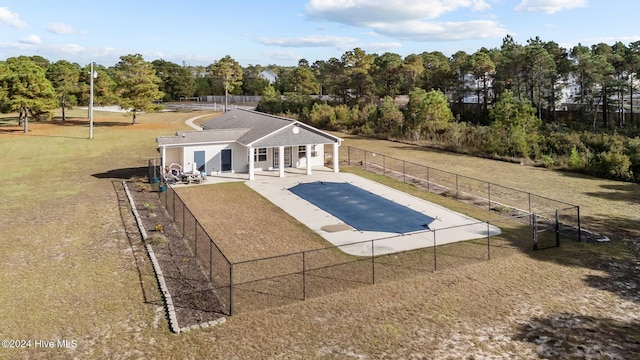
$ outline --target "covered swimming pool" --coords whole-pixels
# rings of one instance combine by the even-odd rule
[[[402,234],[427,230],[435,218],[392,201],[346,182],[336,182],[319,181],[315,182],[302,183],[287,189],[296,195],[337,218],[357,230],[362,231],[376,231]]]

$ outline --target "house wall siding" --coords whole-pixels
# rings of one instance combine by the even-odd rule
[[[170,147],[166,149],[166,158],[165,163],[167,167],[172,163],[180,164],[183,168],[183,172],[188,173],[194,171],[194,153],[198,151],[204,151],[206,160],[205,169],[207,175],[214,175],[220,173],[221,169],[221,151],[224,149],[232,149],[232,171],[235,173],[248,173],[248,151],[244,146],[234,142],[235,143],[226,143],[203,145],[194,145],[182,147]],[[313,151],[304,157],[299,157],[299,146],[291,146],[292,163],[292,167],[297,168],[305,168],[309,158],[312,167],[324,166],[325,147],[322,143],[315,146],[315,156],[311,156]],[[273,166],[274,147],[267,148],[267,157],[266,161],[256,161],[253,169],[266,171],[275,170]],[[257,153],[257,149],[253,150]]]
[[[181,148],[168,148],[167,147],[165,155],[166,154],[165,166],[170,166],[173,162],[182,166],[183,164],[182,160],[183,158],[183,148],[179,147]]]
[[[193,164],[194,158],[194,153],[197,151],[205,151],[205,157],[206,161],[205,170],[207,175],[218,174],[221,170],[221,151],[224,149],[232,149],[232,171],[240,173],[247,172],[247,152],[246,148],[236,143],[220,143],[222,144],[208,145],[197,145],[184,147],[184,152],[181,160],[184,165],[183,172],[190,172],[194,170]]]

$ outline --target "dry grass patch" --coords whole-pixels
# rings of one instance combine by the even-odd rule
[[[233,264],[235,310],[241,312],[278,306],[311,297],[324,295],[381,282],[393,281],[439,270],[453,269],[473,263],[487,261],[491,258],[506,257],[532,249],[531,228],[520,222],[498,218],[490,212],[465,203],[429,193],[409,184],[353,168],[345,169],[421,198],[483,220],[490,220],[502,229],[502,235],[487,238],[383,256],[378,256],[374,259],[347,255],[327,242],[317,234],[241,182],[177,188],[177,192],[190,210],[214,240],[216,244]],[[199,257],[206,270],[209,256],[207,244],[199,244]],[[182,219],[182,210],[177,209],[177,218]],[[194,227],[186,216],[187,228]],[[221,281],[225,281],[223,271]]]
[[[233,316],[224,325],[176,336],[170,333],[162,309],[157,312],[160,296],[148,259],[139,250],[141,239],[115,196],[112,181],[146,166],[147,159],[158,155],[154,138],[187,128],[183,122],[198,113],[141,115],[139,125],[97,126],[94,141],[87,141],[87,123],[67,126],[31,122],[28,136],[13,131],[0,114],[0,161],[6,171],[0,172],[3,200],[0,204],[0,270],[3,334],[7,339],[78,339],[77,349],[0,349],[0,358],[24,359],[113,358],[436,358],[635,358],[640,351],[638,274],[638,249],[614,236],[611,244],[587,245],[568,242],[556,250],[519,252],[442,271],[359,287],[274,308]],[[385,153],[553,197],[558,194],[581,206],[587,222],[611,233],[629,236],[638,229],[638,186],[571,175],[517,165],[431,151],[391,142],[364,140],[345,135],[346,144]],[[109,114],[104,116],[105,122],[130,123],[130,118]]]
[[[326,247],[330,245],[321,237],[303,224],[294,219],[283,210],[266,199],[251,189],[242,182],[177,188],[176,191],[230,261],[237,262],[260,258],[264,258]]]

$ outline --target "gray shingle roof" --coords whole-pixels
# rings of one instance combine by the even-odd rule
[[[245,134],[238,141],[243,144],[247,145],[282,128],[295,122],[296,121],[258,112],[240,109],[235,109],[202,124],[203,129],[221,129],[244,128],[251,129]]]
[[[178,132],[174,137],[158,137],[158,145],[177,145],[195,143],[230,142],[236,141],[245,146],[264,147],[287,145],[320,144],[328,144],[342,141],[339,138],[294,120],[249,110],[239,109],[234,109],[202,124],[204,131],[190,131]],[[293,127],[297,127],[299,131],[293,132]]]
[[[159,145],[179,145],[201,143],[223,142],[236,141],[246,133],[250,129],[227,129],[219,130],[209,130],[199,131],[195,130],[191,131],[183,131],[177,132],[175,136],[168,136],[158,137],[157,141]]]

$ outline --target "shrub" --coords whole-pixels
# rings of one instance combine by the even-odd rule
[[[555,164],[555,162],[554,158],[548,155],[542,155],[541,160],[542,166],[546,168],[553,168]]]
[[[630,170],[631,162],[629,156],[615,151],[609,151],[607,152],[599,153],[590,168],[598,175],[609,178],[627,181],[633,179],[633,175]]]
[[[640,182],[640,138],[636,137],[635,139],[630,139],[627,152],[628,152],[631,163],[630,169],[635,177],[635,182]]]
[[[579,152],[578,151],[576,146],[574,145],[571,150],[571,152],[568,159],[568,166],[573,169],[576,169],[581,168],[584,166],[584,162]]]
[[[160,245],[166,242],[167,242],[167,237],[163,234],[154,234],[148,237],[147,236],[146,242],[151,245]]]
[[[143,203],[144,208],[150,212],[152,212],[157,208],[155,203]]]

